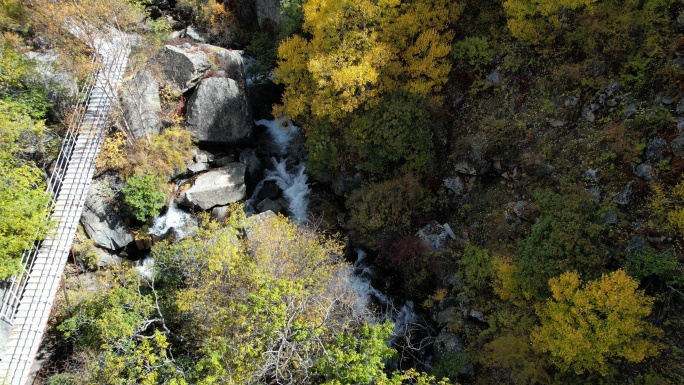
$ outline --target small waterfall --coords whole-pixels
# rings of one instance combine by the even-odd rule
[[[148,233],[156,236],[162,238],[173,228],[179,239],[181,239],[186,236],[185,229],[187,223],[190,218],[190,214],[178,208],[173,198],[171,198],[168,203],[168,207],[167,212],[154,218],[153,225],[148,231]]]
[[[416,324],[421,322],[421,320],[414,310],[414,305],[412,301],[407,301],[397,310],[394,305],[394,302],[385,294],[373,287],[371,281],[373,272],[371,267],[366,262],[367,253],[358,246],[355,250],[357,254],[357,258],[354,264],[354,276],[351,284],[354,291],[361,297],[365,299],[365,306],[375,300],[385,307],[384,313],[381,318],[390,320],[394,323],[393,336],[390,342],[395,343],[400,339],[406,337],[412,324]]]
[[[271,158],[274,169],[265,171],[265,178],[257,184],[251,197],[246,204],[248,212],[253,212],[256,205],[259,192],[265,181],[274,181],[283,192],[284,197],[288,200],[289,204],[288,210],[292,218],[299,223],[305,223],[308,219],[308,197],[311,191],[308,184],[308,177],[306,173],[306,166],[304,162],[287,171],[287,160],[286,155],[292,141],[299,132],[300,128],[292,124],[292,122],[284,118],[275,120],[270,120],[262,119],[254,122],[255,124],[265,126],[275,142],[278,146],[280,159]]]
[[[141,260],[140,260],[135,268],[142,278],[149,281],[153,280],[155,272],[154,269],[154,259],[150,256],[148,256]]]
[[[266,176],[265,181],[270,180],[275,181],[278,186],[283,192],[283,194],[289,203],[289,211],[293,219],[299,223],[305,223],[308,219],[308,197],[310,193],[310,189],[307,183],[308,177],[305,172],[305,165],[301,164],[296,167],[294,171],[288,172],[286,168],[286,160],[278,161],[272,158],[275,170],[266,170]]]
[[[268,132],[272,137],[274,141],[279,147],[279,155],[283,156],[286,155],[288,148],[294,138],[299,132],[300,128],[296,126],[290,121],[283,117],[275,120],[270,120],[262,119],[254,122],[257,125],[261,125],[266,127]]]
[[[175,196],[180,186],[184,184],[188,179],[183,179],[176,183],[172,196],[168,201],[167,210],[165,213],[154,218],[152,227],[148,229],[148,234],[151,234],[163,239],[173,229],[178,240],[182,239],[186,236],[191,234],[193,230],[188,231],[190,221],[192,217],[189,213],[179,208],[176,203],[173,196]]]

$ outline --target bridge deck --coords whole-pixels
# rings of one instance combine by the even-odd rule
[[[67,152],[65,162],[65,172],[52,181],[48,188],[57,190],[51,217],[56,224],[56,230],[43,240],[37,253],[27,267],[27,277],[20,281],[15,297],[16,305],[9,306],[12,324],[11,332],[0,361],[0,384],[4,380],[9,385],[25,385],[32,374],[31,369],[36,358],[68,257],[94,171],[94,161],[100,151],[107,127],[107,121],[127,64],[130,48],[125,37],[118,36],[102,43],[98,50],[101,65],[92,88],[84,115],[79,121],[74,142],[65,150],[67,143],[63,144],[62,152]]]

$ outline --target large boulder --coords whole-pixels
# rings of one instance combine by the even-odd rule
[[[115,213],[108,200],[114,193],[106,182],[95,180],[90,186],[81,218],[81,222],[87,234],[94,242],[98,246],[113,251],[120,250],[135,240],[133,235],[120,216]]]
[[[273,27],[273,24],[277,25],[281,24],[284,18],[282,13],[280,11],[280,0],[256,0],[256,10],[258,22],[263,31]]]
[[[246,187],[244,181],[246,168],[244,164],[235,162],[218,169],[210,171],[199,176],[195,181],[192,187],[182,193],[181,198],[181,203],[190,207],[194,207],[204,210],[208,210],[216,206],[223,206],[240,200],[244,198],[246,194]]]
[[[48,101],[55,102],[62,98],[74,97],[78,92],[78,86],[75,76],[67,71],[61,70],[58,61],[59,57],[57,52],[50,50],[39,52],[30,52],[26,53],[26,57],[36,63],[36,68],[38,76],[37,78],[48,91]]]
[[[211,77],[202,81],[195,92],[188,100],[187,129],[195,133],[197,139],[206,142],[234,144],[248,141],[251,136],[254,123],[245,88],[241,87],[235,80],[223,77]]]
[[[161,120],[161,106],[159,94],[159,83],[149,70],[143,69],[134,76],[124,81],[121,100],[124,114],[126,122],[131,134],[137,139],[143,138],[152,134],[159,134],[162,125]]]
[[[33,77],[32,83],[29,85],[33,88],[44,87],[47,92],[47,101],[53,106],[49,111],[49,115],[52,120],[61,120],[65,118],[63,111],[71,104],[72,100],[78,93],[78,86],[76,78],[73,74],[60,68],[57,52],[50,50],[46,50],[41,52],[30,52],[26,53],[26,57],[36,63],[36,71],[38,76]]]
[[[197,48],[204,52],[212,63],[214,63],[218,70],[223,71],[226,77],[230,78],[238,82],[238,84],[243,85],[246,79],[244,58],[243,55],[244,51],[227,49],[209,44],[197,44]]]
[[[207,70],[211,68],[211,64],[206,53],[189,43],[186,43],[179,46],[167,45],[162,52],[159,59],[162,73],[169,82],[165,85],[172,87],[177,91],[184,92],[196,85],[200,78]]]
[[[416,235],[425,245],[427,247],[432,250],[439,250],[444,248],[447,244],[448,240],[450,237],[449,232],[442,225],[435,221],[432,221],[416,233]]]

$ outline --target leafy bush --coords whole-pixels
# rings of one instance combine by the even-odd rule
[[[143,221],[152,216],[157,215],[164,206],[166,202],[166,194],[159,191],[159,187],[160,183],[154,175],[145,175],[137,173],[126,180],[126,186],[122,189],[125,204],[129,207],[132,213],[138,220]]]
[[[659,253],[655,250],[649,248],[645,250],[632,250],[627,253],[625,267],[629,273],[637,278],[642,279],[655,276],[669,283],[674,282],[680,284],[684,283],[684,279],[677,270],[678,265],[677,256],[669,252]]]
[[[153,175],[160,179],[166,179],[173,175],[179,170],[185,170],[185,162],[191,151],[196,148],[193,143],[193,133],[178,126],[173,126],[158,135],[152,135],[148,138],[143,138],[139,140],[131,140],[121,133],[117,133],[105,139],[101,153],[96,162],[97,167],[103,169],[114,169],[119,171],[123,177],[128,177],[136,173]]]
[[[410,173],[399,178],[376,184],[368,185],[353,192],[346,201],[351,216],[347,226],[366,247],[377,248],[379,239],[388,239],[407,234],[413,230],[419,222],[424,222],[433,210],[436,202],[435,198],[428,190],[423,187],[415,176]]]
[[[350,152],[358,155],[358,168],[376,174],[383,174],[402,165],[408,170],[420,175],[424,173],[431,167],[434,154],[432,139],[430,117],[427,104],[422,97],[403,91],[399,91],[382,98],[379,103],[353,122],[344,133],[346,143]]]
[[[482,72],[487,66],[491,64],[494,58],[494,52],[486,38],[478,37],[468,37],[455,43],[452,50],[452,55],[463,67],[468,67],[477,72]]]
[[[469,297],[474,298],[481,296],[484,292],[488,291],[491,284],[494,273],[493,258],[489,251],[468,243],[459,261],[459,268],[457,274],[458,278],[464,282],[464,291]]]
[[[307,134],[305,146],[308,154],[307,170],[313,175],[322,180],[330,179],[338,167],[338,151],[333,134],[333,128],[331,124],[322,120],[317,120]]]
[[[586,193],[571,193],[560,196],[547,189],[534,194],[542,213],[539,221],[532,226],[531,234],[521,241],[518,249],[517,274],[516,278],[520,284],[529,294],[543,296],[547,292],[547,280],[573,268],[589,278],[596,278],[601,271],[601,264],[606,250],[601,241],[601,233],[605,227],[601,213]]]

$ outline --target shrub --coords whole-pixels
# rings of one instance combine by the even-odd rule
[[[266,79],[270,76],[271,71],[275,68],[277,59],[276,41],[266,33],[258,32],[254,34],[250,43],[245,49],[245,53],[255,59],[256,63],[249,68],[250,73],[254,77],[261,80]]]
[[[159,191],[160,181],[153,175],[145,175],[137,173],[126,180],[126,185],[122,190],[124,197],[124,201],[136,218],[141,221],[145,221],[149,217],[157,215],[165,204],[166,198],[166,194]]]
[[[385,97],[360,118],[355,120],[345,132],[345,140],[349,151],[358,155],[358,168],[376,174],[383,174],[402,165],[408,170],[420,175],[426,172],[431,165],[434,154],[432,139],[430,117],[427,104],[423,97],[411,94],[405,91],[399,91]]]
[[[356,237],[368,247],[376,248],[378,239],[388,239],[409,233],[420,222],[424,222],[433,210],[436,200],[429,191],[422,186],[414,175],[408,174],[399,178],[376,184],[368,185],[353,192],[347,200],[347,207],[351,215],[348,225]]]
[[[606,250],[601,241],[601,233],[605,227],[601,213],[586,193],[573,193],[559,195],[547,190],[535,193],[542,214],[538,222],[533,225],[529,236],[520,242],[517,265],[519,267],[516,278],[524,290],[528,290],[528,294],[545,296],[549,279],[571,269],[575,269],[589,278],[596,278],[601,271],[601,264]]]
[[[491,64],[494,58],[494,52],[486,38],[478,37],[468,37],[454,44],[452,51],[452,57],[464,67],[468,67],[477,73],[484,71],[485,67]]]
[[[322,120],[317,120],[313,125],[312,129],[308,132],[305,146],[308,153],[308,159],[307,168],[310,173],[321,180],[329,180],[338,167],[338,151],[335,139],[332,133],[333,129],[331,124]]]

